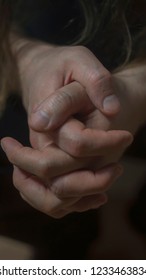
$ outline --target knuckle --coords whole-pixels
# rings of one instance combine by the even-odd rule
[[[11,151],[8,155],[8,158],[11,163],[15,165],[15,162],[16,164],[19,160],[19,156],[21,152],[22,153],[24,148],[25,147],[21,148],[19,150],[19,148],[16,150]]]
[[[42,212],[51,217],[54,218],[58,219],[64,216],[64,213],[61,212],[65,212],[61,210],[63,210],[63,203],[60,204],[60,202],[58,205],[54,204],[47,205],[49,204],[47,202],[45,206],[44,204],[44,206],[41,210]]]
[[[99,70],[90,71],[88,74],[88,78],[93,87],[98,87],[96,86],[100,87],[102,86],[103,87],[112,88],[112,76],[110,72],[106,69],[105,69],[100,72]]]
[[[78,52],[81,53],[86,52],[90,52],[88,48],[82,45],[80,45],[72,47]]]
[[[106,83],[111,84],[112,80],[112,76],[110,72],[106,69],[102,70],[101,72],[99,71],[90,71],[88,74],[88,78],[90,82],[91,82],[93,86],[99,85],[99,83]]]
[[[55,102],[54,106],[56,106],[56,102],[60,107],[60,105],[64,105],[65,102],[66,106],[69,106],[73,104],[73,99],[70,93],[64,90],[59,89],[56,93],[57,93],[56,96],[56,100],[54,100],[54,104]]]
[[[42,157],[38,162],[38,167],[39,165],[38,172],[38,177],[42,178],[41,179],[45,180],[49,178],[49,174],[50,168],[48,161],[46,159]]]
[[[110,85],[111,87],[112,85],[112,75],[109,71],[105,69],[102,75],[101,76],[100,80],[106,84]]]
[[[65,50],[65,56],[68,62],[69,61],[78,61],[78,59],[85,59],[85,58],[90,56],[91,54],[91,52],[87,47],[80,45],[76,46],[71,46]]]
[[[70,154],[75,157],[77,157],[77,158],[82,156],[84,153],[85,148],[84,146],[84,142],[82,138],[76,135],[77,136],[73,139],[71,139],[70,144]]]
[[[65,196],[65,186],[67,182],[65,181],[68,181],[64,178],[59,178],[61,179],[56,179],[52,180],[50,187],[50,188],[55,195],[56,196],[59,198],[61,198]]]
[[[75,50],[76,54],[78,53],[80,56],[80,54],[90,52],[88,48],[84,46],[80,45],[76,46],[74,46],[70,47],[70,51],[73,51],[74,52]]]

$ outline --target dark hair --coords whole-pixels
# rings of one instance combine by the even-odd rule
[[[79,0],[83,8],[84,14],[84,20],[85,24],[83,29],[80,35],[80,39],[77,40],[77,43],[82,43],[92,47],[98,55],[98,59],[101,52],[101,58],[104,64],[104,56],[106,66],[111,69],[122,67],[133,61],[146,59],[146,5],[145,0],[104,0],[100,1],[94,0],[90,1],[86,0]]]
[[[13,56],[12,55],[10,46],[9,41],[9,34],[11,23],[11,13],[10,9],[9,0],[0,0],[0,17],[1,21],[0,30],[0,111],[1,109],[0,114],[1,114],[5,104],[7,95],[8,95],[9,91],[14,89],[15,87],[15,83],[16,79],[15,70],[14,68],[16,67]]]
[[[16,24],[22,27],[22,32],[27,29],[33,29],[34,34],[30,34],[36,36],[38,32],[34,29],[39,29],[39,26],[42,25],[41,33],[43,33],[46,28],[46,36],[49,34],[47,39],[49,43],[79,45],[80,44],[87,46],[92,50],[109,70],[117,68],[120,64],[124,66],[131,61],[137,58],[145,57],[146,35],[146,5],[145,0],[76,0],[72,1],[64,0],[15,0],[9,0],[12,4],[13,8],[14,20]],[[52,19],[52,23],[45,19],[44,25],[42,24],[43,18],[42,14],[47,12]],[[50,26],[53,34],[47,33]],[[57,25],[56,17],[60,21]],[[63,9],[63,13],[59,12]]]
[[[79,18],[71,20],[67,18],[68,22],[64,22],[63,31],[66,34],[64,43],[71,45],[77,45],[81,44],[89,47],[107,68],[111,71],[124,66],[133,61],[145,60],[146,56],[146,5],[145,0],[73,0],[77,7],[75,14],[78,8],[77,17]],[[19,26],[23,33],[23,19],[28,25],[30,19],[36,19],[35,13],[39,14],[41,10],[37,8],[49,3],[49,9],[56,7],[64,2],[66,4],[70,2],[67,0],[43,0],[28,0],[30,1],[22,0],[0,0],[0,14],[1,18],[0,35],[0,65],[1,85],[0,92],[1,90],[0,101],[4,96],[3,92],[7,92],[8,86],[10,82],[9,76],[12,69],[12,57],[9,45],[8,35],[10,29],[10,25],[15,24]],[[75,22],[79,26],[77,34],[73,32],[73,37],[68,39],[69,33],[68,25],[73,31]],[[54,41],[59,42],[57,38],[59,31]],[[11,20],[10,13],[14,17],[12,18],[13,22]],[[36,7],[36,11],[34,11],[36,3],[38,3]]]

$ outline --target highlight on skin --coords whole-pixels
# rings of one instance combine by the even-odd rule
[[[134,61],[145,60],[146,56],[146,30],[144,4],[143,0],[138,1],[126,0],[104,0],[100,1],[94,0],[76,0],[80,8],[80,18],[82,28],[79,31],[76,37],[69,43],[66,37],[66,43],[71,45],[94,45],[97,50],[97,55],[100,48],[103,52],[103,56],[107,55],[112,61],[114,52],[118,49],[118,55],[115,59],[118,69]],[[15,23],[15,10],[20,9],[21,3],[23,4],[24,0],[0,0],[0,15],[1,19],[0,36],[0,73],[1,77],[0,90],[0,107],[3,108],[7,95],[15,89],[18,83],[17,78],[17,72],[16,65],[9,46],[9,35],[15,24],[20,26],[16,27],[21,30],[21,22]],[[20,10],[20,17],[27,20],[29,16],[29,11],[25,14],[23,10]],[[139,9],[137,13],[134,12],[137,8]],[[119,39],[120,41],[120,51],[119,48]],[[34,2],[34,10],[35,8],[35,0]],[[117,68],[112,70],[116,71]],[[53,0],[47,0],[51,2]],[[39,11],[35,12],[39,14]],[[100,41],[98,39],[100,35]]]

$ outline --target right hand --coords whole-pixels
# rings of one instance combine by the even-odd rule
[[[17,59],[19,74],[20,72],[20,79],[22,91],[23,102],[28,113],[30,113],[45,99],[58,89],[74,81],[78,81],[84,88],[95,106],[104,114],[108,116],[116,115],[119,110],[119,102],[113,91],[112,76],[110,73],[94,55],[90,50],[82,46],[54,46],[41,42],[17,37],[17,36],[12,37],[12,50]]]
[[[132,125],[131,120],[133,116],[128,107],[127,99],[120,102],[122,103],[120,112],[114,117],[108,118],[101,113],[98,109],[94,107],[83,87],[77,82],[73,82],[58,90],[42,102],[38,108],[30,116],[29,121],[29,125],[33,131],[45,133],[53,137],[53,141],[63,150],[69,154],[78,158],[82,157],[86,158],[91,156],[95,157],[100,156],[111,159],[111,154],[113,157],[113,161],[118,161],[125,149],[133,140],[133,136],[128,130],[132,131]],[[119,99],[121,99],[119,92]]]

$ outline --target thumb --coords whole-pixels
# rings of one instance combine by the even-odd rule
[[[108,71],[91,51],[86,48],[81,48],[80,52],[80,56],[77,57],[77,59],[69,64],[70,70],[72,74],[72,79],[79,82],[82,86],[83,85],[90,99],[96,108],[98,108],[104,115],[109,116],[113,116],[117,114],[119,112],[120,108],[120,104],[118,98],[115,94],[115,92],[113,84],[113,78],[112,74]]]
[[[113,116],[117,114],[120,110],[120,104],[119,100],[114,91],[113,80],[113,78],[109,71],[107,70],[102,66],[101,69],[95,70],[94,71],[89,69],[87,70],[87,74],[84,70],[84,75],[81,77],[80,82],[85,88],[88,95],[90,99],[96,108],[98,108],[102,113],[108,117],[109,116]]]

